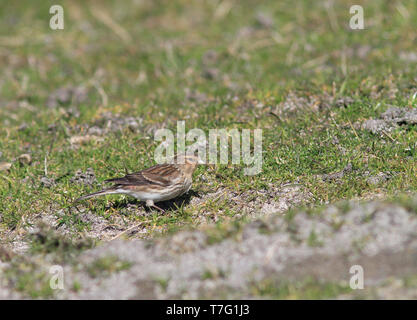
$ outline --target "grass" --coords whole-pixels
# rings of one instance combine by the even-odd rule
[[[223,187],[238,193],[265,188],[270,183],[300,182],[313,195],[310,207],[343,200],[367,198],[382,194],[388,198],[417,189],[417,125],[401,126],[386,135],[375,135],[355,127],[355,123],[377,117],[391,105],[407,108],[417,108],[416,63],[403,57],[416,50],[417,6],[416,1],[336,1],[329,8],[319,1],[267,1],[260,3],[248,0],[223,2],[209,1],[134,1],[123,5],[115,1],[88,2],[80,1],[60,1],[65,13],[65,30],[52,31],[49,27],[49,7],[57,1],[44,1],[36,6],[30,1],[7,2],[0,9],[0,161],[13,164],[9,171],[0,171],[0,233],[4,243],[9,241],[5,234],[25,230],[39,214],[55,217],[60,225],[70,229],[73,236],[79,237],[93,228],[72,205],[72,200],[85,193],[98,189],[99,185],[85,186],[70,182],[76,171],[92,168],[99,181],[153,165],[153,152],[158,145],[152,134],[156,128],[165,127],[175,131],[177,120],[186,120],[186,129],[199,128],[206,132],[214,128],[263,129],[263,171],[255,176],[244,176],[242,164],[198,168],[193,186],[195,192],[204,194]],[[126,225],[148,220],[145,237],[199,225],[203,211],[206,222],[217,220],[220,226],[210,239],[215,242],[235,231],[220,224],[233,220],[240,211],[221,200],[210,201],[203,206],[181,203],[163,215],[152,213],[145,217],[125,210],[129,200],[118,195],[88,200],[84,205],[85,210],[112,223],[120,217]],[[104,134],[100,139],[73,146],[70,137],[86,134],[88,128],[102,122],[106,111],[123,118],[139,116],[142,120],[140,131],[133,132],[129,128]],[[48,97],[60,87],[84,87],[88,92],[85,101],[60,103],[54,108],[48,108]],[[355,31],[348,29],[351,4],[361,4],[364,8],[366,30]],[[384,171],[394,173],[392,178],[378,185],[368,184],[364,175],[367,170],[372,176]],[[324,181],[317,176],[341,171],[349,162],[354,170],[336,181]],[[32,161],[29,166],[14,160],[23,154],[31,154]],[[40,181],[44,175],[57,181],[51,188],[43,187]],[[353,100],[339,107],[333,101],[347,97]],[[287,106],[296,104],[295,111],[282,111]],[[270,16],[273,22],[270,27],[262,16]],[[312,234],[311,245],[317,245]]]

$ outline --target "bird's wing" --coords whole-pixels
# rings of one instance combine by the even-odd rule
[[[116,178],[105,180],[105,182],[109,182],[113,183],[117,185],[150,185],[154,184],[162,186],[167,186],[172,184],[172,180],[177,177],[180,173],[178,169],[174,166],[169,164],[160,164],[138,172],[129,174],[125,176],[120,178]]]

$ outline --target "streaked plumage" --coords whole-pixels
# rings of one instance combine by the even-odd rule
[[[90,194],[83,196],[75,201],[79,201],[102,195],[111,194],[126,194],[142,201],[145,201],[147,206],[154,207],[162,211],[164,211],[155,205],[156,202],[169,200],[177,197],[189,191],[192,184],[192,175],[196,167],[201,162],[196,156],[177,156],[172,163],[156,165],[138,172],[129,174],[123,177],[104,180],[106,182],[115,184],[112,187]]]

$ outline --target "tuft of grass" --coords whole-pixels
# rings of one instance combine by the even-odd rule
[[[46,224],[39,224],[36,232],[29,234],[30,252],[33,254],[49,255],[55,263],[69,262],[73,262],[75,257],[85,250],[93,248],[96,242],[92,239],[73,239],[67,236],[62,235],[51,229]]]
[[[337,283],[320,281],[309,277],[303,280],[295,282],[282,281],[267,279],[255,284],[251,288],[251,293],[255,296],[264,298],[294,300],[312,300],[336,298],[339,295],[353,292],[348,285]]]
[[[4,278],[3,278],[9,288],[12,288],[27,297],[34,299],[40,298],[43,299],[52,298],[54,295],[54,291],[50,285],[50,275],[38,264],[27,259],[15,258],[10,263],[3,271]]]
[[[210,129],[262,129],[263,166],[260,175],[244,176],[244,163],[197,168],[191,190],[205,194],[223,188],[239,194],[245,191],[267,189],[269,184],[299,183],[313,195],[305,211],[320,211],[324,204],[347,203],[351,199],[363,199],[381,194],[388,198],[417,191],[417,125],[401,125],[389,132],[374,134],[361,128],[361,123],[369,119],[376,119],[391,106],[408,109],[417,108],[417,64],[413,62],[417,24],[417,5],[415,0],[402,0],[401,4],[379,0],[363,2],[366,29],[353,31],[348,28],[350,5],[344,1],[333,1],[330,8],[319,1],[299,0],[295,10],[293,1],[230,1],[230,10],[220,10],[217,1],[135,1],[122,4],[114,0],[95,2],[76,0],[60,0],[65,12],[65,30],[49,29],[49,0],[35,5],[32,0],[2,3],[0,16],[0,161],[13,164],[9,169],[0,171],[0,236],[6,243],[16,235],[26,234],[29,224],[43,216],[54,217],[69,236],[63,240],[48,233],[27,238],[33,253],[51,255],[58,261],[71,260],[77,253],[94,245],[75,241],[91,230],[93,226],[72,209],[74,199],[85,193],[98,190],[105,179],[140,170],[155,164],[153,154],[159,143],[153,139],[155,130],[162,127],[176,131],[176,121],[186,119],[186,132],[197,127],[207,134]],[[165,214],[144,212],[138,204],[121,196],[110,196],[91,200],[79,205],[80,210],[105,219],[109,225],[127,225],[147,220],[146,232],[137,232],[132,237],[149,238],[186,228],[197,228],[202,222],[214,225],[208,232],[209,242],[215,243],[231,237],[239,239],[241,228],[233,222],[242,213],[239,207],[217,198],[196,206],[186,202],[170,207]],[[47,106],[58,89],[79,87],[86,90],[85,100],[58,101],[55,107]],[[93,184],[77,184],[72,179],[76,171],[93,168],[97,179]],[[129,125],[109,131],[112,122],[127,118],[140,119],[136,129]],[[71,137],[91,135],[98,127],[104,133],[81,144],[71,143]],[[387,180],[375,185],[367,183],[367,177],[381,173],[393,173]],[[343,172],[349,163],[353,169],[334,179],[321,179],[325,175]],[[269,13],[272,24],[261,22],[258,13]],[[415,200],[404,200],[405,206],[415,212]],[[22,154],[30,154],[31,163],[19,163]],[[48,186],[40,182],[44,176],[55,182]],[[127,205],[138,206],[138,210],[129,211]],[[290,210],[286,214],[289,220],[296,212]],[[268,227],[259,230],[268,234]],[[100,234],[97,241],[106,237]]]

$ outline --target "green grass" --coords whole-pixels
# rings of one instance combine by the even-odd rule
[[[311,278],[307,278],[297,282],[283,281],[265,280],[252,286],[252,295],[272,299],[308,300],[327,299],[335,298],[339,295],[351,293],[354,291],[345,284],[321,281]]]
[[[115,256],[108,256],[97,259],[91,265],[89,265],[87,271],[91,277],[107,276],[112,273],[117,272],[124,270],[129,269],[131,265],[131,263],[127,261],[121,261]]]
[[[29,235],[28,239],[31,245],[30,250],[31,253],[37,255],[50,255],[54,263],[73,262],[77,255],[84,250],[94,247],[96,242],[92,239],[73,239],[56,233],[46,225],[40,225],[38,232]]]

